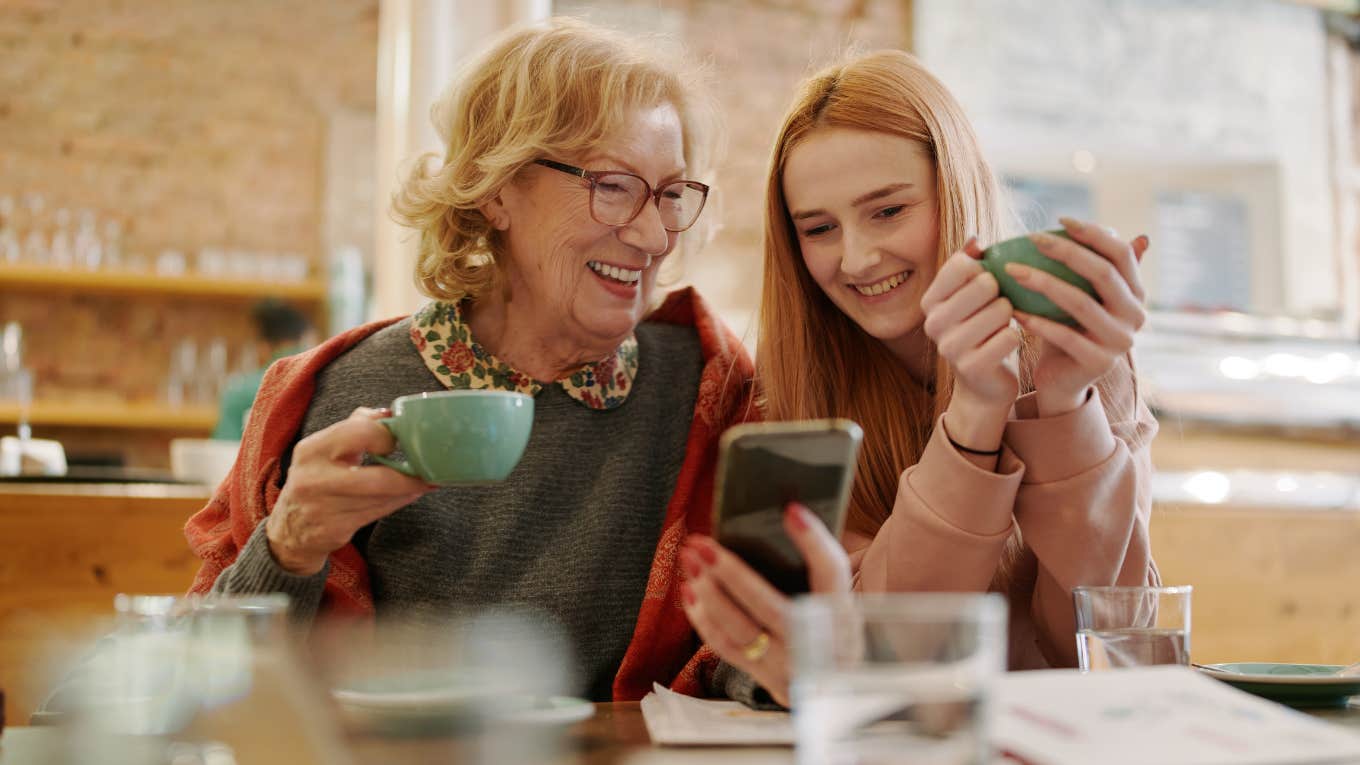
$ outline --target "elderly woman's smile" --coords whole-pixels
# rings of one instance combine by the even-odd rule
[[[644,269],[634,269],[625,265],[621,266],[595,261],[589,261],[588,266],[605,280],[606,284],[614,283],[626,287],[635,287],[642,275]],[[632,297],[632,290],[627,295]]]

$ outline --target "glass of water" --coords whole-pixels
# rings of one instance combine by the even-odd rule
[[[792,652],[791,694],[797,742],[797,761],[803,765],[876,765],[881,763],[968,764],[990,762],[988,694],[992,681],[1005,669],[1007,604],[999,594],[917,594],[821,595],[798,598],[792,607],[789,624]]]
[[[1153,587],[1147,586],[1120,587],[1116,586],[1088,587],[1080,586],[1073,589],[1079,667],[1083,671],[1166,664],[1188,665],[1190,661],[1191,611],[1192,586]]]

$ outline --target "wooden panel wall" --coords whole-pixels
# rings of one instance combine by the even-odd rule
[[[1264,510],[1196,506],[1192,508],[1158,508],[1152,523],[1153,551],[1166,584],[1192,584],[1192,660],[1198,663],[1237,661],[1274,661],[1347,664],[1360,659],[1360,513],[1340,511]]]
[[[9,724],[24,724],[65,662],[110,623],[116,593],[185,593],[198,567],[198,560],[189,549],[182,530],[186,519],[206,503],[206,497],[193,495],[162,498],[118,496],[17,494],[0,492],[0,686],[5,689],[5,714]]]

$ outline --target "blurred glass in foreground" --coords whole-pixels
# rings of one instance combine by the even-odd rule
[[[1007,604],[999,594],[884,594],[811,596],[795,600],[790,621],[793,655],[792,701],[797,740],[797,761],[802,765],[861,765],[897,763],[952,765],[990,762],[988,692],[994,678],[1005,669]]]
[[[116,599],[117,620],[114,632],[102,639],[72,685],[63,723],[68,729],[66,762],[136,763],[182,765],[233,765],[237,763],[347,763],[349,758],[324,696],[307,679],[307,673],[294,648],[287,621],[288,598],[282,595],[248,597],[119,595]]]

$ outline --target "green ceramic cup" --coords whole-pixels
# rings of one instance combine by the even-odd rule
[[[395,437],[406,459],[399,461],[387,456],[371,455],[374,460],[408,475],[439,485],[496,482],[504,479],[520,460],[530,437],[535,399],[522,393],[486,390],[457,390],[421,393],[397,398],[392,405],[393,416],[379,420]]]
[[[1044,317],[1070,325],[1077,324],[1073,318],[1044,295],[1023,286],[1004,269],[1007,263],[1016,262],[1044,271],[1080,288],[1098,300],[1098,296],[1093,286],[1085,279],[1060,262],[1040,253],[1035,244],[1025,235],[993,244],[982,253],[982,266],[998,280],[1001,295],[1007,298],[1016,310]],[[1054,230],[1046,233],[1071,240],[1065,230]]]

